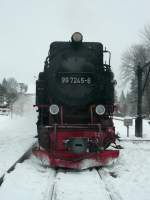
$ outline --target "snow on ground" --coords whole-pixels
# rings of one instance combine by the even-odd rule
[[[6,174],[4,182],[0,188],[0,199],[7,200],[18,200],[22,199],[35,200],[40,200],[49,199],[48,197],[52,190],[53,183],[55,185],[54,196],[56,200],[74,200],[78,199],[82,200],[109,199],[108,194],[109,190],[115,196],[115,200],[119,199],[128,200],[150,200],[150,172],[149,168],[150,164],[150,143],[143,142],[143,143],[122,142],[121,145],[125,148],[120,151],[120,156],[114,166],[107,167],[103,168],[103,182],[98,176],[97,172],[94,169],[93,171],[85,170],[81,172],[59,172],[55,178],[55,170],[41,166],[40,161],[33,157],[20,164],[17,164],[15,170],[8,174]],[[25,111],[22,115],[22,107],[17,104],[14,106],[15,114],[13,114],[12,119],[8,116],[0,116],[0,120],[1,124],[0,129],[0,155],[1,159],[0,166],[0,173],[2,174],[11,163],[20,155],[35,141],[34,137],[36,134],[36,128],[35,124],[36,120],[36,113],[32,106],[34,103],[32,97],[28,97],[27,105],[24,101],[22,97],[19,101]],[[126,138],[126,127],[124,126],[122,121],[114,120],[116,130],[122,138]],[[147,120],[143,120],[143,139],[150,139],[150,126]],[[135,135],[134,124],[130,129],[130,138],[135,138],[134,133]]]
[[[70,172],[64,173],[66,172],[59,173],[56,179],[55,188],[55,200],[101,200],[99,199],[105,200],[110,200],[108,192],[105,190],[105,186],[101,179],[100,178],[96,170],[88,171],[90,170],[84,170],[81,172]]]
[[[117,190],[118,195],[122,197],[122,199],[129,200],[134,200],[132,199],[141,200],[149,200],[150,198],[150,172],[149,168],[150,164],[150,143],[137,143],[122,142],[121,145],[125,148],[120,152],[120,156],[116,164],[112,167],[105,168],[104,171],[108,172],[113,175],[111,176],[106,173],[103,174],[104,181],[114,194]]]
[[[124,119],[122,118],[118,118],[118,120],[114,120],[114,123],[116,130],[121,137],[122,138],[127,138],[127,129],[124,125],[123,121],[119,121]],[[149,122],[148,124],[149,120],[145,120],[144,118],[143,123],[143,139],[150,139],[150,125]],[[129,138],[135,139],[136,138],[135,135],[135,119],[133,119],[133,125],[129,127]]]
[[[136,199],[137,200],[149,200],[150,198],[150,169],[149,171],[150,163],[150,142],[144,142],[140,143],[136,142],[130,142],[126,141],[128,142],[121,142],[121,147],[122,145],[124,149],[120,150],[120,154],[119,158],[113,167],[105,167],[103,171],[103,175],[104,181],[106,185],[111,191],[111,192],[117,196],[121,197],[121,199],[130,200]],[[127,138],[127,132],[126,128],[123,124],[123,121],[114,120],[115,127],[121,138]],[[148,120],[143,120],[143,139],[150,139],[150,125],[148,124]],[[132,139],[137,139],[135,136],[135,130],[134,123],[133,122],[133,126],[130,127],[130,135],[129,140]],[[108,174],[110,173],[111,175]]]
[[[35,157],[31,157],[31,158],[20,164],[20,163],[16,165],[15,170],[5,176],[5,180],[1,187],[0,188],[0,199],[5,200],[48,200],[49,194],[51,194],[52,188],[53,183],[55,174],[55,170],[47,168],[43,168],[41,164]]]
[[[22,112],[18,113],[16,110],[15,105],[13,109],[13,114],[8,116],[4,116],[0,115],[0,125],[1,123],[0,130],[0,156],[1,160],[0,165],[0,176],[7,171],[7,170],[31,145],[36,141],[34,137],[36,134],[36,128],[35,124],[36,120],[36,113],[33,108],[34,97],[31,96],[22,98],[22,96],[21,99],[25,99],[26,101],[22,103],[20,103],[20,108],[22,104],[23,106]],[[20,97],[18,101],[20,102]]]

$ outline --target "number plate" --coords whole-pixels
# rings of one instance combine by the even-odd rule
[[[59,72],[58,75],[58,79],[61,84],[79,84],[83,85],[85,84],[89,85],[93,84],[93,73],[66,73],[62,72],[64,73]]]

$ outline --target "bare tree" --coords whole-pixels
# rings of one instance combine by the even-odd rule
[[[141,45],[134,45],[132,46],[127,50],[123,53],[122,58],[121,71],[121,75],[123,82],[123,84],[127,83],[134,79],[136,76],[137,66],[139,63],[142,67],[147,60],[148,54],[147,55],[147,50],[144,45],[140,44]]]
[[[127,99],[129,107],[132,108],[130,111],[136,113],[135,111],[137,98],[137,67],[140,63],[141,68],[144,64],[150,61],[150,25],[145,26],[143,33],[142,34],[142,35],[144,39],[143,43],[141,44],[132,45],[129,49],[124,52],[122,56],[121,70],[122,84],[125,85],[126,83],[130,83],[130,90],[127,96]],[[150,77],[148,77],[147,86],[146,84],[145,91],[143,97],[143,111],[148,114],[150,114],[150,86],[149,81],[150,83]],[[144,70],[143,73],[143,83],[144,85],[144,81],[148,73],[147,72],[149,71]],[[129,106],[130,101],[132,101],[130,105]]]
[[[144,95],[144,110],[147,115],[150,115],[150,74],[148,78],[147,76],[148,79],[147,84],[145,88]],[[145,45],[148,57],[147,62],[150,62],[150,25],[146,25],[145,27],[142,35],[144,39],[144,45]],[[148,74],[149,69],[150,70],[148,67],[146,70],[145,68],[144,75],[145,76],[149,75]]]
[[[144,42],[147,48],[150,48],[150,25],[146,25],[143,32],[142,33],[143,39],[144,37]]]
[[[135,45],[131,46],[127,51],[126,50],[122,56],[121,73],[122,80],[122,84],[126,85],[124,84],[130,83],[130,92],[128,92],[128,99],[127,97],[128,105],[128,110],[130,114],[132,113],[136,113],[137,92],[137,67],[140,63],[140,66],[142,66],[146,63],[148,59],[148,55],[147,48],[142,44],[137,44],[139,45]]]

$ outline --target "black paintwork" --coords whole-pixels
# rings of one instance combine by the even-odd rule
[[[73,107],[71,106],[80,107],[84,107],[91,104],[95,104],[100,103],[105,104],[105,103],[109,104],[113,103],[113,87],[111,83],[113,79],[113,75],[109,67],[104,69],[103,62],[103,47],[101,43],[94,43],[90,42],[82,43],[78,45],[74,45],[73,43],[69,42],[53,42],[50,47],[49,55],[46,60],[44,69],[44,73],[42,73],[43,77],[40,76],[41,81],[38,81],[37,85],[41,85],[41,89],[44,87],[44,93],[40,94],[40,98],[44,97],[44,95],[50,98],[51,102],[50,103],[55,103],[59,105],[64,105],[68,107]],[[92,83],[90,84],[62,84],[59,77],[63,76],[66,77],[67,75],[73,77],[83,77],[87,80],[87,77],[91,77]],[[48,103],[50,102],[42,102],[44,103]],[[44,82],[41,80],[44,79]],[[45,82],[45,85],[42,86]]]

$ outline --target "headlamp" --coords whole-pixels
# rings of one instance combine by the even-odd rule
[[[103,115],[105,112],[105,107],[102,105],[97,105],[95,109],[95,112],[99,115]]]
[[[49,108],[50,113],[53,115],[55,115],[59,113],[59,109],[58,105],[54,104],[52,104]]]

